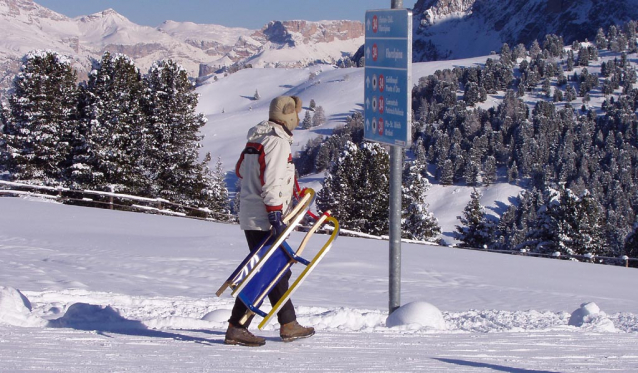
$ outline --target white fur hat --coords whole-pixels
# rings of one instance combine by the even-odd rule
[[[302,102],[300,98],[296,96],[279,96],[271,100],[269,112],[269,119],[285,125],[288,130],[291,131],[295,129],[298,125],[300,120],[298,114],[302,109]]]

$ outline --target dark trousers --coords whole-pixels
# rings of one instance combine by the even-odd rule
[[[288,289],[291,272],[287,271],[278,283],[272,289],[268,296],[272,307],[278,302]],[[241,326],[240,321],[249,309],[237,297],[229,321],[232,325],[248,327],[252,320],[252,316]],[[245,235],[251,252],[269,236],[270,231],[245,230]],[[295,309],[290,299],[283,306],[277,314],[279,323],[282,325],[296,320]]]

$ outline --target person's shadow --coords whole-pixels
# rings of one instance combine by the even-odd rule
[[[222,338],[216,339],[212,339],[202,338],[186,335],[149,329],[139,321],[126,319],[110,306],[105,307],[83,303],[75,303],[69,307],[67,311],[63,317],[49,321],[47,327],[58,328],[70,328],[80,330],[89,330],[108,337],[107,333],[146,337],[171,339],[181,341],[191,342],[210,345],[211,344],[223,344],[223,340],[224,332],[205,330],[200,331],[210,334],[222,336]]]

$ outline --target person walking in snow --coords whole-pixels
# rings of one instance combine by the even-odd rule
[[[299,113],[302,107],[301,99],[295,96],[278,96],[270,102],[269,119],[260,123],[248,131],[247,143],[236,166],[236,174],[241,180],[239,221],[241,228],[244,232],[251,251],[257,248],[259,244],[269,236],[271,229],[277,236],[287,228],[282,219],[291,207],[295,184],[295,169],[291,155],[292,131],[300,124]],[[242,324],[241,321],[248,310],[241,300],[236,298],[225,337],[225,344],[252,346],[260,346],[265,344],[265,338],[253,335],[248,329],[252,317]],[[292,303],[289,299],[277,314],[280,325],[280,336],[285,342],[314,335],[314,328],[301,326],[296,320],[296,313]],[[274,306],[288,289],[291,274],[289,270],[268,295],[270,302]]]

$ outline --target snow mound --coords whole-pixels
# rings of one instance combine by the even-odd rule
[[[328,309],[316,307],[304,307],[302,306],[297,308],[297,319],[303,325],[312,325],[315,329],[320,330],[365,331],[371,331],[382,325],[386,317],[386,312],[379,310],[363,310],[343,307],[335,309]],[[278,327],[272,323],[268,326],[274,329]]]
[[[48,327],[54,327],[71,328],[83,330],[110,330],[135,329],[147,329],[141,322],[127,319],[121,316],[118,311],[109,306],[102,306],[83,303],[76,303],[70,306],[63,317],[49,321]]]
[[[17,289],[8,287],[0,286],[0,324],[6,324],[14,326],[29,327],[40,327],[45,325],[46,321],[32,314],[32,309],[30,301]]]
[[[409,326],[416,325],[437,330],[446,330],[447,328],[443,315],[439,309],[430,303],[419,301],[415,302],[409,303],[395,310],[386,320],[386,326],[391,328],[398,326]]]
[[[580,308],[574,311],[571,315],[568,325],[601,331],[616,332],[616,329],[613,323],[607,316],[594,302],[590,302],[581,304]]]
[[[231,310],[225,309],[220,309],[209,312],[202,317],[202,320],[212,322],[227,322],[229,319],[231,315]]]

